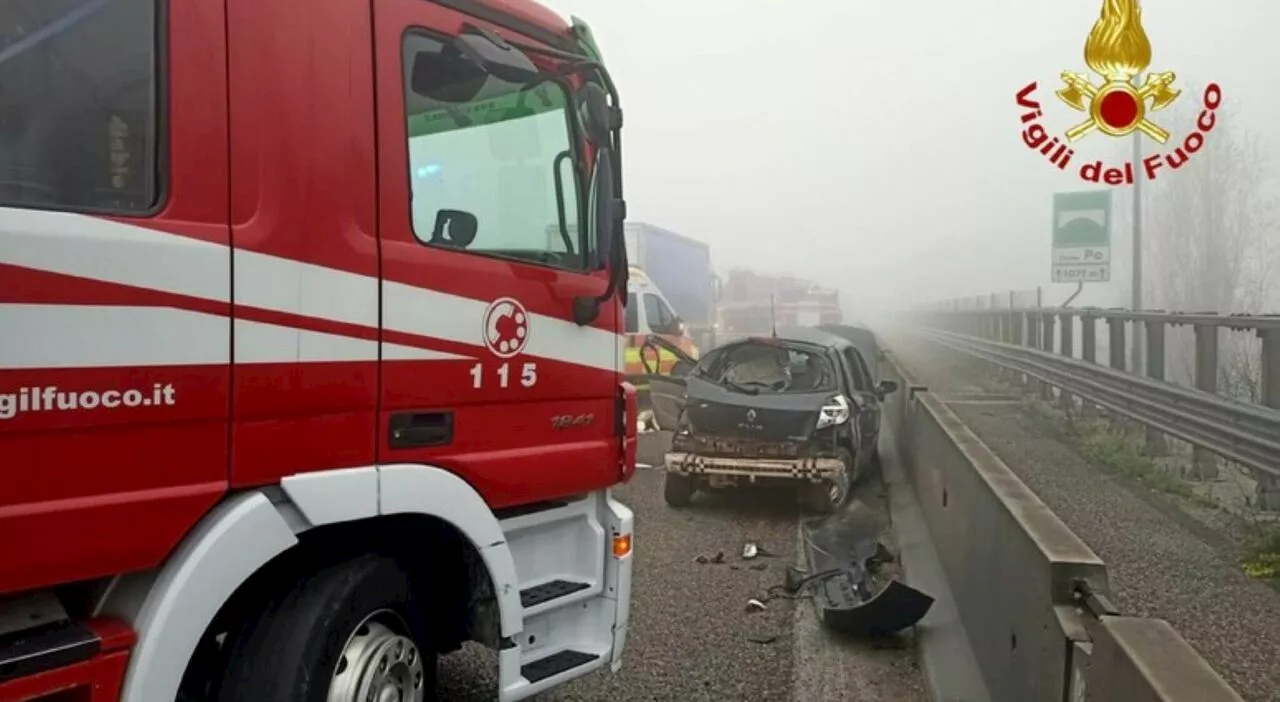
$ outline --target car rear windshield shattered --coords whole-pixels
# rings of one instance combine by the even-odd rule
[[[809,393],[835,390],[836,386],[834,370],[826,358],[818,352],[799,347],[767,343],[746,343],[725,350],[724,359],[712,368],[708,379],[735,390],[754,394],[763,393]]]

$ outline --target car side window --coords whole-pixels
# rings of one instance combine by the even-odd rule
[[[674,314],[662,299],[651,293],[645,293],[644,300],[646,316],[649,328],[655,333],[666,334],[674,333],[673,327]]]
[[[865,374],[865,368],[860,364],[861,359],[856,349],[850,347],[845,349],[844,353],[845,359],[850,369],[855,390],[864,392],[870,390],[870,384],[869,380]]]
[[[625,333],[633,334],[638,332],[639,324],[638,319],[639,313],[636,305],[637,303],[635,293],[628,293],[625,314]]]
[[[873,390],[875,386],[875,377],[870,371],[860,351],[856,349],[852,349],[853,357],[861,374],[866,380],[866,387]]]
[[[848,359],[841,354],[837,353],[833,355],[838,372],[841,377],[841,384],[845,387],[850,387],[856,390],[858,389],[856,375],[848,363]]]
[[[674,334],[678,332],[676,325],[676,320],[677,316],[674,311],[661,297],[658,298],[658,305],[661,317],[661,323],[663,327],[669,333]]]

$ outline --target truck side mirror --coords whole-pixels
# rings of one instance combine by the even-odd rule
[[[614,118],[618,113],[608,102],[608,95],[602,87],[593,82],[588,82],[579,90],[582,100],[582,119],[588,138],[596,145],[611,145],[612,129],[620,127],[620,119]]]
[[[590,204],[591,212],[591,221],[595,229],[595,234],[598,262],[607,266],[614,261],[613,250],[617,243],[617,226],[619,205],[616,196],[616,184],[614,180],[613,156],[610,148],[603,146],[597,150],[595,169],[595,180]]]
[[[589,221],[594,230],[596,246],[596,262],[609,268],[609,282],[605,291],[598,297],[575,297],[573,308],[574,322],[583,327],[598,318],[600,305],[611,298],[620,289],[625,290],[625,259],[617,253],[621,246],[621,224],[625,216],[625,204],[617,195],[617,185],[614,179],[613,154],[608,146],[598,145],[589,206]]]

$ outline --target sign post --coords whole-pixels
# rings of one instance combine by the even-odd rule
[[[1055,193],[1053,208],[1051,281],[1057,283],[1109,282],[1111,274],[1111,220],[1112,190]]]

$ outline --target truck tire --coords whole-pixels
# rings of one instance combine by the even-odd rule
[[[217,697],[220,702],[356,702],[387,699],[421,702],[435,699],[437,656],[428,646],[424,616],[416,604],[408,576],[393,559],[366,554],[307,576],[265,610],[257,621],[233,646]]]
[[[677,508],[687,507],[691,504],[693,495],[696,491],[696,483],[693,477],[676,473],[666,473],[664,481],[664,499],[669,506]]]
[[[854,455],[848,449],[840,448],[837,454],[844,466],[843,474],[835,480],[825,480],[819,483],[805,484],[802,488],[802,500],[807,509],[817,514],[826,515],[835,513],[849,501],[853,486],[857,479],[857,467]]]

